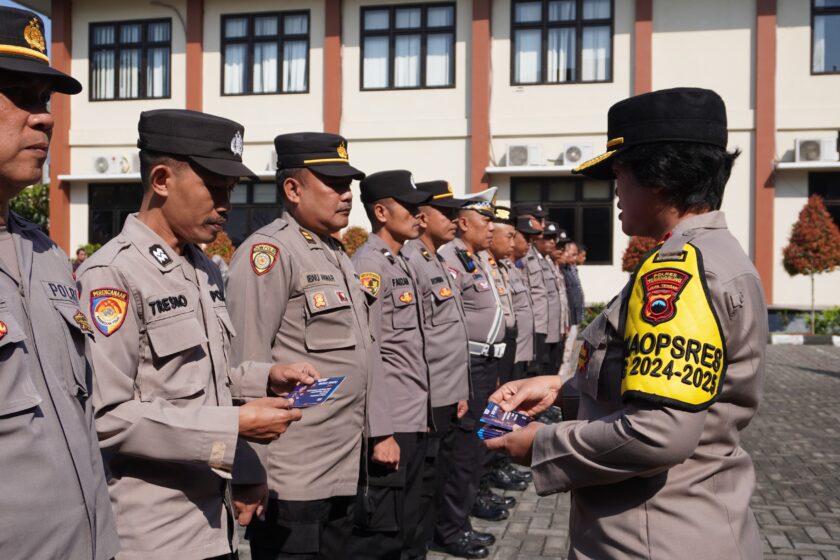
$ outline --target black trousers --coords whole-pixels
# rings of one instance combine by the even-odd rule
[[[269,500],[265,521],[255,520],[248,527],[246,537],[250,542],[251,553],[253,560],[328,560],[344,557],[352,528],[352,519],[355,497],[351,496],[341,496],[321,500],[303,501]]]
[[[534,347],[535,351],[535,358],[528,364],[527,373],[528,376],[533,376],[542,375],[544,372],[546,357],[548,350],[546,339],[547,335],[544,333],[535,333]]]
[[[454,442],[451,470],[445,482],[434,532],[434,540],[439,544],[450,544],[456,541],[462,532],[470,529],[469,514],[478,492],[485,456],[487,451],[477,434],[480,424],[480,418],[487,404],[487,400],[497,386],[499,359],[488,357],[470,356],[473,393],[466,415],[458,421]]]
[[[516,327],[512,328],[506,328],[504,342],[506,346],[504,354],[499,362],[499,384],[503,384],[513,379],[513,372],[517,347],[516,341],[517,333]]]
[[[428,445],[422,475],[420,506],[420,513],[421,523],[417,526],[414,542],[409,551],[408,558],[424,558],[428,547],[428,543],[432,541],[434,534],[434,526],[445,482],[451,470],[452,456],[457,427],[457,404],[433,408],[432,412],[435,429],[429,433]]]
[[[397,472],[371,461],[372,448],[368,450],[366,486],[363,479],[357,496],[356,513],[348,551],[336,558],[351,558],[355,560],[398,560],[407,556],[414,542],[417,527],[420,523],[420,508],[423,466],[425,461],[428,433],[395,433],[395,438],[400,447],[400,463]]]
[[[527,374],[527,370],[528,362],[515,362],[513,370],[513,377],[512,375],[513,380],[520,380],[525,378]]]

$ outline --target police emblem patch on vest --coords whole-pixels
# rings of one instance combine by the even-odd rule
[[[360,282],[363,288],[371,295],[375,297],[378,295],[381,285],[381,278],[379,274],[372,272],[364,272],[359,275]]]
[[[259,276],[268,273],[273,267],[276,262],[276,258],[279,252],[279,248],[273,244],[267,243],[257,243],[252,246],[251,253],[251,262],[253,271]]]
[[[127,314],[128,306],[128,294],[124,291],[112,288],[101,288],[90,291],[90,306],[91,316],[97,329],[105,336],[109,336],[118,330],[122,325]]]
[[[639,267],[625,301],[625,365],[621,385],[622,396],[644,399],[683,410],[694,411],[702,410],[712,404],[720,394],[726,370],[726,353],[724,336],[706,284],[701,253],[692,244],[686,244],[680,257],[671,260],[659,258],[659,250],[649,254]]]

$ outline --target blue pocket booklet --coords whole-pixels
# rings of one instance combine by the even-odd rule
[[[321,404],[327,400],[338,388],[344,379],[344,375],[335,377],[325,378],[316,380],[312,385],[297,385],[286,397],[292,401],[292,408],[305,408]]]
[[[501,430],[503,433],[499,435],[525,427],[533,421],[531,417],[515,411],[505,412],[498,404],[490,402],[487,406],[481,418],[482,422],[492,428],[493,432]],[[486,427],[481,429],[488,429]]]

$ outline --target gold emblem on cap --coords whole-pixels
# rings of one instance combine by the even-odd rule
[[[23,34],[24,38],[31,49],[34,49],[44,53],[46,49],[45,42],[38,20],[36,18],[32,18],[28,24],[24,29]]]
[[[337,153],[339,157],[344,159],[348,159],[348,153],[345,145],[342,141],[337,148]]]
[[[498,219],[505,220],[509,220],[510,218],[510,212],[506,209],[500,208],[496,208],[496,214],[498,218]]]

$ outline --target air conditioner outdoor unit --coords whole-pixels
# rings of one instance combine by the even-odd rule
[[[591,158],[592,156],[592,145],[577,142],[575,143],[568,143],[564,144],[563,152],[558,160],[562,160],[562,164],[568,166],[575,166]]]
[[[507,166],[533,166],[542,164],[540,156],[540,147],[536,145],[512,144],[507,146]]]
[[[831,137],[814,137],[810,138],[797,138],[795,141],[795,162],[838,161],[838,156],[836,142],[835,138]]]
[[[93,164],[93,168],[96,173],[103,174],[124,174],[139,171],[139,157],[136,155],[114,154],[102,154],[94,158]]]

